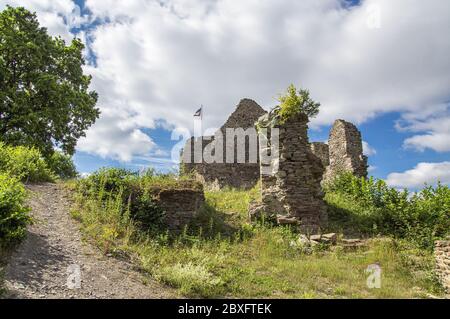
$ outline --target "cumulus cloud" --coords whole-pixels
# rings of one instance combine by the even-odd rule
[[[439,163],[420,163],[415,167],[402,173],[393,173],[389,174],[386,180],[387,184],[393,187],[410,188],[418,188],[422,187],[426,183],[430,185],[435,185],[439,181],[444,184],[450,184],[450,162],[446,161]]]
[[[369,145],[369,143],[365,141],[362,142],[363,148],[363,153],[368,156],[372,156],[376,154],[377,153],[376,149]]]
[[[113,0],[86,0],[86,5],[92,15],[76,19],[76,8],[70,0],[44,1],[31,0],[27,5],[35,9],[52,31],[66,34],[70,29],[63,21],[96,21],[100,23],[84,31],[82,36],[89,39],[90,52],[95,55],[96,65],[85,68],[93,75],[92,88],[100,93],[99,107],[108,118],[99,121],[79,144],[79,149],[104,156],[118,156],[116,142],[134,145],[121,159],[130,159],[150,148],[151,140],[142,137],[145,128],[154,128],[157,120],[164,120],[169,127],[181,126],[191,128],[193,113],[201,104],[205,105],[205,127],[219,127],[242,97],[251,97],[267,109],[276,104],[276,96],[291,83],[308,88],[313,98],[321,102],[321,112],[312,124],[318,126],[332,123],[337,117],[360,123],[385,112],[394,111],[415,114],[429,105],[435,105],[450,99],[450,39],[446,31],[450,28],[450,2],[438,0],[425,1],[417,0],[364,0],[360,5],[349,7],[341,0],[266,0],[218,1],[196,0],[168,0],[164,1],[142,0],[117,1]],[[404,145],[433,145],[434,149],[447,149],[442,144],[442,132],[435,130],[420,134],[413,140],[407,141]],[[103,132],[102,139],[97,141],[99,132]],[[373,12],[381,14],[374,19]],[[0,3],[17,3],[13,0]]]
[[[140,130],[131,126],[124,125],[124,113],[120,114],[106,110],[93,128],[89,130],[86,137],[79,140],[78,145],[78,150],[92,154],[96,154],[104,158],[113,158],[124,162],[128,162],[132,160],[133,156],[146,156],[154,149],[155,144],[151,138]]]
[[[440,1],[406,1],[368,0],[356,7],[344,8],[340,0],[268,1],[245,0],[236,5],[235,0],[203,1],[199,0],[158,2],[142,0],[121,2],[88,0],[86,4],[96,18],[106,22],[91,32],[93,51],[97,59],[98,76],[94,81],[94,88],[101,92],[100,107],[104,109],[121,107],[130,114],[124,121],[135,128],[152,127],[156,119],[163,119],[175,126],[191,127],[192,114],[200,104],[205,104],[205,126],[219,126],[242,97],[251,97],[268,109],[276,103],[275,97],[291,82],[310,89],[313,98],[322,103],[321,113],[312,125],[330,124],[336,117],[361,122],[383,112],[394,111],[418,112],[427,104],[449,98],[450,64],[447,54],[450,50],[450,41],[444,31],[450,27],[450,4]],[[368,9],[376,5],[380,10],[379,28],[371,28],[368,22],[370,18]],[[111,100],[124,102],[120,106]]]
[[[414,113],[408,113],[403,116],[403,119],[396,124],[398,130],[402,131],[421,132],[424,134],[418,134],[406,139],[403,146],[407,148],[423,151],[426,149],[431,149],[440,152],[450,152],[450,104],[442,104],[439,105],[427,107],[425,111]]]

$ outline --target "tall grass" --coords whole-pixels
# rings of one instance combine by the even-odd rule
[[[307,249],[298,243],[298,234],[289,228],[277,227],[267,224],[252,225],[247,222],[246,213],[248,203],[259,197],[257,188],[249,191],[227,190],[206,193],[207,203],[188,227],[181,233],[175,234],[162,230],[150,232],[141,229],[130,216],[129,206],[122,199],[123,195],[119,190],[105,200],[104,193],[111,191],[105,189],[106,182],[100,190],[88,196],[79,190],[73,216],[80,221],[85,235],[96,243],[105,253],[129,257],[139,265],[153,278],[178,289],[183,295],[192,297],[303,298],[402,298],[425,297],[428,293],[439,294],[440,289],[433,276],[433,257],[429,251],[416,248],[403,240],[381,238],[369,240],[366,248],[348,252],[339,246],[327,249],[320,245],[313,249]],[[367,275],[365,271],[367,266],[376,263],[382,267],[382,289],[369,289],[366,284]],[[160,185],[178,185],[176,176],[160,176],[156,179]]]

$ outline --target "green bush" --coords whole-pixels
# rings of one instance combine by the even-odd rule
[[[48,166],[50,170],[54,173],[60,178],[65,179],[69,179],[74,178],[78,176],[75,165],[71,157],[62,153],[56,150],[46,161]]]
[[[130,216],[142,230],[150,230],[161,227],[162,221],[164,214],[161,208],[157,205],[149,191],[151,187],[150,180],[157,180],[166,178],[164,177],[157,177],[152,171],[148,171],[141,176],[136,172],[120,168],[103,168],[88,177],[79,181],[77,187],[78,192],[83,196],[103,202],[120,197],[122,207],[119,209],[123,212],[128,212]]]
[[[152,196],[147,190],[137,189],[131,196],[130,194],[129,209],[130,217],[135,221],[140,229],[149,230],[156,230],[162,228],[162,221],[165,215],[163,210],[155,202]]]
[[[138,178],[138,174],[122,168],[102,168],[85,178],[80,180],[77,185],[78,190],[84,194],[90,196],[94,195],[98,196],[102,199],[120,191],[123,191],[125,197],[129,196],[131,189],[131,181]]]
[[[12,177],[6,174],[0,173],[0,246],[5,247],[15,243],[24,238],[26,231],[26,227],[31,221],[29,215],[28,217],[29,208],[24,204],[26,196],[25,189],[18,179]]]
[[[319,111],[320,103],[315,102],[310,98],[310,94],[308,90],[302,89],[297,90],[293,84],[291,84],[284,95],[280,95],[278,99],[280,103],[279,114],[282,123],[288,119],[300,113],[307,115],[309,119],[318,115]]]
[[[22,146],[9,146],[0,142],[0,172],[7,173],[8,175],[16,177],[20,180],[26,182],[49,182],[54,181],[55,177],[54,173],[49,169],[45,161],[38,150],[34,148],[30,148]]]
[[[325,185],[326,199],[329,205],[330,221],[333,226],[340,225],[359,233],[371,235],[389,235],[410,240],[424,247],[432,248],[434,241],[447,235],[450,230],[450,190],[448,186],[439,184],[435,187],[428,186],[419,192],[412,194],[405,190],[401,191],[387,186],[383,180],[358,178],[348,173],[343,173],[336,177],[332,182]]]

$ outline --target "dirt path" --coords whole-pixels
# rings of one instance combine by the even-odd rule
[[[67,195],[60,185],[53,184],[33,185],[28,187],[32,194],[29,202],[35,222],[29,229],[27,238],[12,256],[5,274],[7,293],[6,298],[165,298],[175,297],[175,293],[171,289],[164,287],[139,273],[131,264],[125,261],[107,257],[90,245],[82,242],[77,223],[69,215],[69,203]]]

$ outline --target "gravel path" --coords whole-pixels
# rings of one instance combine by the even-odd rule
[[[165,287],[142,275],[129,262],[107,257],[89,244],[82,242],[77,222],[72,219],[69,214],[70,203],[65,190],[57,184],[28,185],[31,194],[29,202],[35,222],[29,229],[27,238],[11,257],[5,273],[6,286],[7,290],[6,298],[35,298],[39,299],[58,298],[168,298],[175,297],[175,293],[169,288]]]

